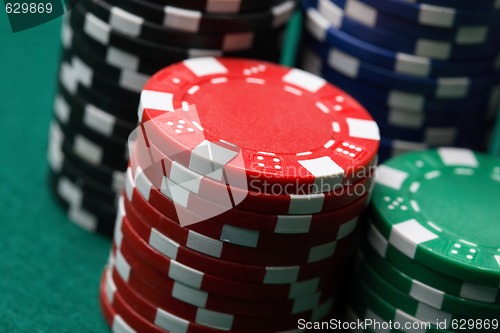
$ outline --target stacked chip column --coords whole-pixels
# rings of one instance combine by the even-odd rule
[[[381,161],[400,153],[440,146],[453,146],[474,149],[485,149],[500,95],[500,52],[500,10],[496,1],[419,0],[411,2],[399,0],[301,0],[305,18],[305,32],[302,60],[302,67],[325,78],[348,92],[367,108],[380,126],[382,138],[380,152]]]
[[[408,153],[389,160],[379,167],[371,205],[366,215],[366,232],[358,256],[358,270],[349,299],[349,319],[370,319],[377,322],[378,327],[383,327],[392,332],[402,328],[428,332],[470,331],[477,332],[497,331],[499,327],[500,299],[499,295],[500,277],[499,211],[498,200],[500,193],[500,159],[480,153],[460,148],[439,148],[431,151]],[[369,326],[366,331],[375,331],[375,326]]]
[[[345,266],[354,249],[359,217],[368,203],[372,181],[371,167],[375,164],[379,138],[378,127],[366,110],[343,91],[306,72],[261,61],[226,58],[198,58],[187,60],[164,69],[150,79],[142,92],[139,113],[141,125],[134,133],[135,142],[131,150],[125,188],[121,197],[111,256],[101,282],[101,303],[106,319],[114,329],[119,326],[142,332],[277,332],[302,330],[305,323],[327,320],[338,305],[338,294],[344,287]]]
[[[263,1],[237,1],[221,2],[217,1],[127,0],[82,0],[65,17],[62,30],[62,51],[58,82],[58,88],[54,102],[54,120],[51,126],[51,139],[49,153],[51,172],[51,186],[55,196],[68,213],[69,218],[78,225],[87,230],[111,235],[117,206],[117,195],[122,190],[128,159],[127,138],[137,125],[137,110],[143,86],[150,76],[165,66],[190,58],[204,56],[226,56],[263,59],[277,61],[280,57],[282,37],[286,23],[296,3],[291,0]]]

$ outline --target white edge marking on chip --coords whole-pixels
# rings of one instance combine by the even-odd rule
[[[329,314],[332,312],[334,301],[331,297],[328,301],[324,302],[315,308],[314,307],[313,312],[311,317],[311,321],[315,322],[319,321],[323,319]],[[290,333],[297,333],[301,331],[294,330],[296,331],[287,332]]]
[[[189,230],[186,245],[187,247],[197,251],[208,255],[213,257],[220,258],[222,254],[223,247],[223,243],[218,240],[198,233],[191,230]]]
[[[174,112],[173,99],[173,94],[169,93],[147,90],[143,90],[140,99],[140,103],[143,108],[153,109],[161,111],[170,112]]]
[[[380,133],[379,128],[376,122],[372,120],[361,119],[349,118],[345,118],[349,129],[349,135],[350,137],[366,139],[378,141],[380,140]]]
[[[385,258],[388,245],[388,242],[383,236],[376,228],[373,224],[370,224],[369,232],[368,235],[367,239],[369,243],[381,257]]]
[[[141,93],[143,88],[150,77],[147,75],[130,71],[131,70],[121,70],[120,75],[119,82],[120,86],[138,93]]]
[[[106,136],[112,136],[114,127],[117,119],[113,116],[90,104],[86,104],[84,111],[83,123],[88,127],[93,129],[98,132]]]
[[[389,239],[389,243],[391,244],[401,252],[407,256],[413,259],[415,255],[418,245],[438,238],[438,235],[437,235],[426,228],[414,218],[397,224],[392,227]]]
[[[467,26],[459,28],[459,29],[455,38],[455,42],[460,45],[472,45],[486,43],[488,36],[488,26],[480,25],[482,26]]]
[[[103,21],[98,18],[94,15],[90,13],[86,13],[85,16],[84,28],[84,32],[89,35],[94,39],[104,45],[109,45],[109,37],[111,29],[109,25],[108,25]]]
[[[106,53],[106,60],[108,63],[120,68],[127,68],[131,70],[138,71],[140,63],[139,58],[135,55],[129,53],[120,49],[110,46]]]
[[[409,176],[407,172],[400,170],[384,165],[380,165],[376,170],[376,177],[375,179],[376,183],[380,184],[393,189],[399,190],[402,186],[405,181]]]
[[[410,296],[419,301],[430,305],[437,309],[441,309],[443,304],[444,296],[444,292],[437,289],[431,287],[417,280],[412,280],[412,284],[411,289],[409,293]]]
[[[321,293],[322,292],[317,292],[310,295],[295,299],[293,302],[292,314],[296,314],[304,312],[313,309],[320,303]]]
[[[78,82],[79,82],[88,88],[91,88],[94,74],[93,69],[83,62],[79,57],[75,56],[72,59],[72,66],[73,70]]]
[[[308,279],[310,280],[301,281],[297,282],[290,285],[290,289],[288,297],[290,299],[294,299],[303,295],[308,295],[313,293],[317,291],[318,289],[319,284],[320,280],[319,278]]]
[[[419,14],[418,21],[419,23],[436,27],[449,28],[453,27],[455,19],[456,10],[453,8],[423,4],[419,4]]]
[[[216,59],[212,57],[206,57],[202,58],[196,58],[184,60],[183,63],[193,74],[199,77],[207,76],[209,75],[224,74],[228,73],[228,69],[220,62]]]
[[[345,8],[345,12],[346,16],[350,17],[357,21],[362,23],[370,27],[375,27],[377,19],[377,10],[372,7],[365,4],[359,1],[347,0]]]
[[[313,247],[309,250],[308,263],[316,262],[322,260],[329,258],[334,255],[334,254],[336,250],[337,242],[336,240],[325,244],[318,245]]]
[[[67,22],[66,22],[62,25],[61,34],[61,40],[64,47],[64,48],[68,49],[71,47],[73,39],[73,31]]]
[[[282,234],[300,234],[309,232],[311,227],[312,219],[312,215],[279,215],[274,232]]]
[[[316,194],[300,195],[289,195],[290,199],[289,207],[288,212],[290,215],[299,214],[303,214],[305,210],[309,213],[314,213],[321,212],[324,203],[325,197],[325,193],[314,193]]]
[[[498,288],[485,286],[469,283],[463,283],[460,292],[460,297],[477,301],[487,303],[494,303],[496,300],[498,292]],[[496,259],[500,261],[500,258]]]
[[[324,189],[324,186],[332,186],[329,188],[336,188],[340,183],[341,185],[345,172],[345,170],[340,166],[329,156],[325,156],[314,159],[306,160],[299,160],[298,163],[303,167],[310,173],[315,177],[315,185],[320,189]]]
[[[402,74],[409,74],[414,76],[427,77],[431,74],[431,62],[429,58],[412,55],[398,52],[396,55],[395,71]]]
[[[347,76],[351,78],[357,78],[359,73],[360,64],[360,60],[344,52],[334,48],[331,48],[328,54],[328,63],[330,67]]]
[[[169,272],[168,276],[172,279],[186,284],[197,289],[200,289],[203,283],[204,273],[187,266],[172,259],[171,258]]]
[[[150,236],[148,241],[149,245],[164,255],[170,258],[175,260],[178,254],[179,244],[168,238],[154,228],[152,228],[151,231]]]
[[[282,26],[286,23],[292,12],[295,7],[295,5],[294,1],[286,1],[282,3],[275,6],[271,8],[271,11],[273,15],[273,21],[272,26],[275,28]]]
[[[456,148],[444,148],[438,148],[437,151],[444,165],[449,166],[467,166],[476,168],[480,165],[474,154],[474,152],[468,149]]]
[[[257,247],[260,233],[256,230],[244,229],[228,224],[224,224],[221,232],[220,239],[223,241],[228,241],[228,242],[250,247]]]
[[[125,215],[124,206],[124,197],[120,195],[119,202],[119,211],[117,215],[116,216],[114,230],[113,234],[114,240],[116,247],[120,247],[122,243],[123,238],[122,227],[123,219]]]
[[[104,153],[102,148],[96,144],[84,137],[78,134],[74,140],[74,146],[73,148],[76,153],[83,158],[91,163],[96,164],[101,164],[102,159]]]
[[[330,24],[319,12],[312,8],[307,11],[306,23],[305,21],[307,31],[312,35],[319,41],[325,41]]]
[[[470,78],[462,77],[455,78],[441,78],[437,79],[437,85],[435,93],[436,97],[449,98],[451,97],[456,98],[464,98],[468,95],[471,84]]]
[[[453,317],[452,313],[448,313],[423,303],[418,303],[416,312],[415,317],[422,320],[427,321],[435,325],[439,322],[445,322],[450,323]]]
[[[129,324],[125,322],[125,321],[120,315],[116,315],[113,317],[113,321],[112,325],[111,330],[114,333],[136,333],[136,331],[129,326]]]
[[[169,6],[164,6],[164,18],[163,25],[167,27],[175,28],[179,30],[190,32],[198,32],[201,18],[202,18],[202,13],[198,11],[190,10]]]
[[[264,284],[274,284],[293,283],[297,281],[300,271],[300,267],[296,266],[289,266],[287,267],[266,267],[266,273],[264,279]]]
[[[172,292],[172,296],[178,299],[186,302],[193,305],[204,308],[207,304],[208,297],[208,293],[204,291],[192,288],[176,281],[175,280]]]
[[[207,0],[207,5],[206,3],[205,11],[209,13],[233,13],[235,14],[239,12],[241,7],[241,0]]]
[[[131,270],[131,266],[130,265],[123,256],[120,250],[118,248],[115,253],[115,266],[117,271],[124,281],[128,282],[130,277]]]
[[[57,191],[60,196],[72,206],[81,207],[81,203],[83,198],[83,194],[80,188],[76,186],[69,180],[65,177],[61,177],[58,184]]]
[[[194,322],[204,324],[210,327],[215,327],[219,329],[230,331],[233,327],[234,316],[229,314],[217,312],[202,308],[200,308],[196,313],[196,318]]]
[[[144,22],[144,19],[131,13],[124,10],[118,7],[111,7],[111,14],[109,20],[109,24],[117,31],[133,37],[139,37],[141,33],[141,29]]]
[[[154,324],[159,327],[165,330],[173,332],[183,333],[187,333],[190,325],[189,321],[178,317],[168,312],[167,312],[160,308],[157,308],[156,315],[154,320]]]
[[[125,190],[127,197],[130,201],[132,201],[133,193],[133,191],[136,186],[132,171],[133,170],[129,167],[127,170],[126,175]],[[149,199],[149,190],[147,193],[143,194],[145,200],[148,201]]]
[[[418,327],[425,327],[423,321],[412,316],[406,313],[399,309],[396,309],[396,312],[392,321],[393,323],[397,322],[398,323],[402,326],[409,322],[412,323],[420,323],[421,326]]]
[[[54,100],[54,110],[57,117],[61,122],[66,124],[69,120],[70,115],[71,113],[71,109],[70,107],[64,98],[60,95],[56,95],[55,99]]]
[[[400,108],[417,112],[423,113],[424,108],[425,104],[425,96],[420,94],[409,93],[395,90],[391,90],[389,94],[388,101],[389,106],[397,109]]]
[[[342,239],[355,231],[358,224],[358,217],[356,217],[343,224],[339,227],[336,240],[337,239],[338,240]]]
[[[425,39],[418,39],[416,43],[415,50],[416,55],[428,57],[440,60],[445,60],[449,59],[452,48],[452,44],[447,42]]]
[[[96,230],[98,225],[97,218],[91,213],[80,207],[75,206],[71,206],[68,213],[68,216],[71,221],[83,229],[91,232]]]
[[[282,80],[287,83],[292,84],[312,93],[316,93],[318,91],[326,85],[326,81],[324,79],[312,74],[299,69],[292,69],[284,76],[283,76]]]
[[[112,303],[114,298],[114,294],[116,293],[117,289],[112,277],[110,269],[112,267],[108,267],[108,269],[106,269],[106,287],[105,285],[106,296],[109,302]],[[109,260],[114,266],[114,260],[110,255],[110,260]]]
[[[344,11],[333,2],[329,0],[320,0],[317,6],[317,10],[315,9],[311,9],[318,15],[315,15],[314,19],[320,18],[328,23],[327,29],[330,29],[330,24],[335,28],[340,28],[343,22]]]

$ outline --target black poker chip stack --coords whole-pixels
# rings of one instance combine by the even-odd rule
[[[63,47],[58,79],[58,87],[54,102],[54,118],[51,125],[48,156],[50,168],[50,183],[53,193],[66,211],[71,221],[89,231],[111,235],[116,214],[116,195],[122,189],[128,157],[127,141],[129,135],[136,127],[139,98],[142,87],[149,77],[163,67],[192,57],[211,56],[241,57],[275,61],[279,58],[285,25],[295,6],[295,0],[241,0],[237,1],[193,0],[82,0],[65,17],[61,34]]]

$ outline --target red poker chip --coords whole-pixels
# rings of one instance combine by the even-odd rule
[[[336,226],[336,229],[332,223],[332,228],[327,232],[315,232],[296,234],[285,234],[271,233],[241,228],[231,225],[221,224],[210,219],[186,226],[185,228],[196,232],[211,238],[243,246],[260,248],[265,249],[278,249],[282,250],[309,247],[327,242],[333,239],[341,239],[354,232],[357,227],[357,218],[356,217]],[[125,203],[129,202],[152,227],[165,234],[169,232],[171,227],[171,223],[177,223],[170,218],[162,214],[148,203],[136,189],[133,189],[131,197],[125,195]]]
[[[141,95],[139,117],[150,141],[169,156],[194,171],[205,174],[222,168],[226,173],[244,177],[257,188],[265,190],[264,184],[278,184],[291,187],[295,194],[302,184],[307,186],[307,193],[326,192],[340,184],[362,178],[366,173],[366,167],[374,164],[380,138],[378,127],[366,110],[346,93],[328,83],[323,79],[303,71],[255,60],[212,58],[195,58],[167,67],[156,74],[147,82]]]
[[[335,240],[309,248],[283,251],[275,250],[268,250],[244,247],[225,242],[205,236],[196,232],[189,230],[173,222],[168,227],[164,229],[167,232],[161,232],[149,224],[149,220],[142,218],[141,213],[133,208],[133,206],[127,200],[123,200],[125,206],[119,208],[123,214],[127,216],[128,221],[140,237],[152,246],[160,247],[167,246],[173,242],[212,257],[244,264],[267,265],[278,266],[297,265],[311,263],[325,260],[333,256],[339,250],[346,250],[352,247],[354,237],[348,236],[340,240]]]
[[[313,279],[291,284],[272,285],[248,283],[230,280],[207,274],[200,272],[179,263],[174,260],[169,260],[167,268],[168,275],[141,259],[128,244],[123,243],[121,247],[113,248],[117,258],[115,261],[118,268],[123,264],[128,267],[149,284],[160,290],[164,287],[162,281],[163,278],[168,278],[185,284],[195,289],[206,292],[231,298],[240,299],[261,301],[298,299],[317,292],[326,290],[332,286],[339,286],[342,278],[340,274],[326,274]],[[338,271],[344,267],[337,267]]]
[[[135,187],[147,201],[164,215],[184,226],[203,221],[209,216],[213,216],[212,220],[225,224],[230,224],[243,228],[275,233],[307,233],[313,230],[328,232],[332,228],[336,229],[339,225],[351,220],[360,215],[368,203],[369,193],[365,193],[362,197],[353,203],[336,211],[307,215],[282,215],[262,214],[234,208],[228,210],[224,207],[191,193],[187,197],[183,196],[184,202],[172,200],[174,195],[170,198],[165,195],[169,193],[162,193],[154,186],[145,173],[134,175],[130,167],[127,172],[125,185],[127,194],[130,197]]]
[[[291,215],[319,213],[339,209],[352,203],[361,197],[371,187],[372,177],[371,173],[354,183],[349,183],[344,186],[339,186],[334,191],[312,194],[297,194],[291,193],[285,188],[281,186],[269,189],[268,193],[248,188],[247,184],[229,179],[223,173],[216,175],[222,179],[215,179],[216,173],[211,177],[197,173],[177,162],[157,148],[147,137],[146,131],[140,126],[137,131],[133,149],[131,155],[131,165],[133,170],[139,168],[146,170],[156,164],[162,163],[163,175],[200,196],[214,201],[220,204],[246,210],[270,214],[287,214]],[[276,188],[277,193],[273,193]]]
[[[115,241],[119,247],[130,246],[140,258],[140,259],[157,268],[165,274],[168,274],[168,258],[173,259],[187,266],[205,273],[227,279],[250,283],[271,284],[288,284],[311,279],[329,274],[338,273],[338,267],[344,267],[345,263],[349,257],[350,251],[339,252],[333,257],[327,260],[310,264],[299,266],[266,266],[248,265],[226,261],[210,257],[184,247],[175,245],[170,249],[163,249],[161,253],[157,250],[153,250],[148,243],[141,238],[129,224],[126,217],[122,219],[117,219],[117,225],[115,229]]]
[[[109,324],[113,331],[120,331],[120,329],[125,332],[133,331],[137,332],[158,333],[165,333],[166,331],[160,328],[137,313],[136,310],[129,306],[117,290],[113,280],[107,277],[108,275],[106,270],[101,281],[101,286],[100,295],[101,307],[104,313],[114,315]],[[221,333],[222,331],[190,323],[180,318],[171,315],[169,323],[171,326],[172,330],[181,330],[187,333]],[[106,316],[107,322],[109,320]]]
[[[167,308],[170,299],[174,298],[195,307],[205,308],[213,311],[241,316],[263,317],[282,316],[287,316],[308,311],[318,305],[323,301],[332,297],[332,288],[296,299],[292,300],[267,300],[263,301],[238,299],[212,294],[192,288],[177,281],[162,277],[157,277],[164,283],[160,286],[156,283],[144,280],[140,272],[129,269],[123,269],[121,275],[119,268],[116,267],[119,274],[131,287],[138,291],[152,301],[159,303],[162,307]]]
[[[284,317],[273,316],[273,315],[263,317],[243,316],[239,316],[228,313],[223,313],[204,308],[200,308],[175,299],[175,298],[153,292],[151,293],[154,298],[146,298],[144,290],[150,289],[147,287],[141,287],[140,292],[136,292],[134,288],[125,281],[122,278],[116,269],[112,269],[112,277],[118,291],[124,300],[141,315],[147,320],[151,322],[157,322],[166,312],[178,317],[200,325],[220,329],[241,332],[271,332],[291,329],[296,327],[298,319],[319,319],[327,315],[331,309],[331,303],[327,307],[319,305],[312,310]],[[322,316],[318,315],[319,311]]]

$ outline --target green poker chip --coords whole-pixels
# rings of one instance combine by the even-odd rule
[[[379,166],[373,196],[370,214],[376,226],[392,246],[408,257],[446,275],[458,277],[464,281],[491,286],[500,286],[500,159],[466,149],[454,148],[440,148],[435,150],[405,154],[393,159]]]
[[[348,305],[349,309],[358,316],[361,320],[368,319],[382,323],[392,323],[391,330],[387,330],[387,332],[410,332],[405,327],[405,325],[420,325],[423,321],[416,318],[390,303],[369,287],[362,281],[358,279],[356,288],[350,296],[349,299],[350,301]],[[419,330],[415,329],[413,331],[421,333],[441,333],[452,332],[445,328],[441,328],[431,325],[431,327],[423,328],[421,325]],[[443,322],[438,325],[450,325],[447,323]]]
[[[364,243],[363,250],[365,257],[372,263],[376,265],[382,265],[386,262],[397,269],[401,273],[413,279],[404,283],[400,281],[400,289],[407,290],[420,287],[416,281],[449,294],[473,301],[485,303],[493,303],[500,304],[500,289],[496,286],[485,286],[468,282],[443,274],[409,258],[391,245],[380,233],[373,224],[368,224],[368,232],[367,239]]]
[[[365,256],[363,252],[360,255],[360,266],[359,275],[372,289],[376,290],[387,299],[391,298],[393,302],[409,313],[413,311],[419,311],[420,303],[424,304],[423,309],[427,307],[436,309],[440,315],[448,316],[458,318],[454,315],[476,318],[497,318],[500,313],[500,306],[498,305],[471,301],[444,293],[442,291],[432,288],[410,278],[383,260],[371,260],[369,255]]]

